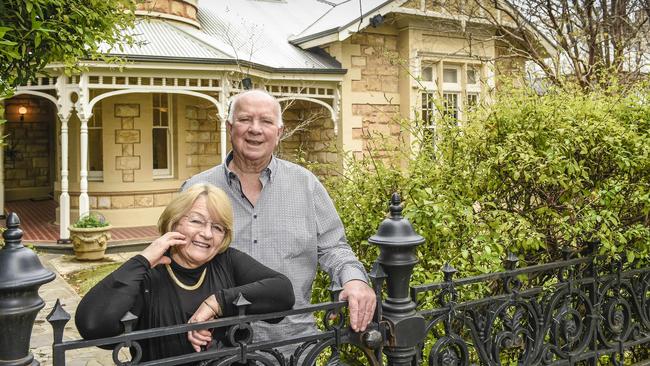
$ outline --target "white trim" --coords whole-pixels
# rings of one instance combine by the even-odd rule
[[[300,48],[305,49],[309,49],[314,47],[318,47],[327,44],[332,43],[337,41],[341,41],[339,33],[335,33],[324,36],[306,41],[302,42],[296,42],[290,41]]]
[[[456,116],[454,118],[459,122],[462,118],[462,112],[461,108],[462,102],[461,92],[444,90],[442,94],[442,98],[441,100],[443,109],[441,114],[444,116],[451,112],[449,107],[448,109],[447,103],[448,101],[447,96],[451,96],[455,100],[455,104],[453,105],[451,110],[455,111]]]
[[[17,90],[14,94],[13,96],[21,95],[24,94],[38,96],[46,99],[50,101],[56,106],[58,105],[58,101],[57,98],[49,94],[42,92],[31,90],[23,89],[25,90]]]
[[[358,18],[353,20],[348,24],[340,27],[336,30],[321,32],[325,33],[319,36],[315,34],[293,37],[289,39],[291,43],[303,49],[306,49],[327,44],[337,40],[340,41],[344,41],[352,35],[357,33],[369,26],[371,18],[377,15],[385,15],[389,13],[394,12],[402,6],[408,0],[400,0],[398,1],[386,1],[383,6],[379,6],[371,11],[363,14],[361,19]]]
[[[292,97],[287,97],[277,98],[277,101],[280,102],[288,100],[301,100],[315,103],[324,106],[330,113],[331,118],[334,124],[334,131],[335,135],[338,135],[338,120],[337,115],[333,107],[322,101],[317,99],[306,97],[290,96]]]
[[[59,199],[59,239],[65,241],[70,238],[69,226],[71,222],[70,204],[68,174],[69,176],[68,163],[68,122],[71,115],[72,105],[70,97],[70,88],[67,83],[67,76],[60,74],[55,84],[55,89],[57,96],[57,114],[61,122],[60,138],[61,144],[61,191]]]
[[[226,75],[222,75],[222,91],[219,96],[220,101],[221,105],[221,112],[219,113],[220,119],[220,152],[222,163],[223,165],[226,161],[227,149],[227,117],[230,98],[229,99],[231,84],[230,79]]]
[[[440,75],[442,82],[442,87],[444,92],[450,92],[459,93],[462,91],[462,87],[461,82],[463,77],[462,73],[462,69],[461,65],[453,64],[444,62],[442,69],[442,75]],[[444,82],[444,74],[445,70],[456,70],[456,82]]]
[[[89,170],[88,173],[88,181],[93,181],[93,182],[97,181],[99,182],[103,181],[103,171],[93,171]]]
[[[216,99],[208,95],[198,92],[182,89],[162,89],[145,88],[141,89],[127,89],[114,91],[102,94],[94,98],[89,102],[89,107],[92,111],[92,107],[99,101],[106,98],[118,95],[121,95],[133,93],[161,93],[180,94],[189,95],[205,99],[213,103],[217,109],[220,115],[222,113],[221,108],[220,102]]]
[[[98,150],[101,155],[102,166],[102,170],[92,170],[88,166],[88,181],[103,181],[103,123],[103,107],[100,111],[94,110],[93,115],[89,118],[88,133],[90,138],[90,131],[100,131],[100,135],[99,137],[101,144],[102,149],[97,149],[97,146],[93,146],[92,152],[97,152]],[[101,126],[97,127],[96,125],[91,126],[90,121],[94,119],[95,122],[98,117],[101,121]],[[89,159],[90,157],[90,149],[89,151]],[[100,113],[94,113],[98,111]],[[101,106],[101,104],[98,105]]]
[[[83,74],[78,76],[78,99],[75,108],[80,121],[80,178],[79,185],[80,189],[79,200],[79,218],[88,213],[90,208],[88,192],[88,121],[92,114],[92,106],[89,102],[88,75]]]
[[[108,69],[114,72],[112,75],[119,76],[127,75],[127,70],[168,71],[173,70],[174,72],[183,71],[187,72],[194,71],[205,72],[209,75],[214,76],[215,71],[220,74],[241,73],[240,67],[235,64],[231,65],[215,64],[198,64],[177,62],[176,60],[167,63],[163,58],[162,62],[136,61],[130,61],[122,67],[127,69],[123,71],[119,71],[117,65],[105,63],[98,61],[87,61],[78,63],[80,67],[103,69]],[[252,68],[248,72],[248,76],[269,80],[283,81],[287,80],[296,81],[308,81],[339,82],[344,80],[346,73],[339,73],[340,69],[332,69],[338,73],[309,73],[307,69],[303,72],[292,72],[288,73],[279,68],[277,72],[269,71],[264,71]],[[47,67],[48,70],[62,67],[65,65],[59,64],[52,64]]]
[[[174,124],[173,121],[173,110],[171,94],[169,93],[154,93],[157,94],[161,94],[161,98],[167,98],[167,106],[168,110],[167,121],[167,126],[158,126],[152,125],[152,150],[154,145],[153,140],[153,131],[157,129],[163,129],[167,131],[166,137],[167,139],[167,164],[168,168],[164,169],[152,169],[153,180],[171,178],[174,176],[174,160],[173,137],[174,136],[173,129]],[[153,99],[152,101],[152,109],[153,107]]]

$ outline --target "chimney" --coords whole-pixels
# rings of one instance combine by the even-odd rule
[[[197,28],[201,28],[197,18],[198,0],[145,0],[136,4],[136,15],[148,17],[162,18],[163,19],[179,22],[191,25]]]

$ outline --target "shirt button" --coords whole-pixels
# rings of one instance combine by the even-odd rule
[[[254,241],[253,239],[253,243],[256,244],[257,242],[256,238]]]
[[[253,217],[255,220],[257,218],[257,214],[254,214]]]

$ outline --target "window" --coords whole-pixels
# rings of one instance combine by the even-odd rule
[[[422,81],[426,81],[429,82],[433,81],[433,67],[431,66],[423,66],[421,71]]]
[[[93,114],[88,123],[88,180],[99,181],[103,180],[103,137],[102,101],[98,101],[93,108]]]
[[[444,110],[443,112],[445,116],[450,116],[455,119],[459,119],[458,93],[443,93]]]
[[[435,115],[437,111],[434,101],[436,97],[434,92],[423,92],[421,95],[422,102],[421,115],[423,123],[423,127],[425,128],[424,134],[425,140],[431,140],[433,136],[435,125]]]
[[[152,132],[153,172],[154,178],[167,178],[172,176],[172,143],[172,131],[170,121],[170,98],[169,94],[153,93],[153,125]]]
[[[446,83],[454,83],[454,84],[458,83],[458,72],[457,68],[444,68],[443,73],[443,82]]]
[[[479,102],[479,93],[467,93],[467,106],[468,110],[473,110],[478,106]]]
[[[429,136],[433,136],[434,128],[438,123],[437,119],[441,117],[452,118],[458,125],[465,119],[465,112],[475,109],[481,101],[482,91],[481,77],[483,65],[469,61],[465,62],[460,60],[440,61],[425,58],[420,61],[421,81],[418,87],[422,87],[420,111],[424,125],[428,131]]]
[[[471,85],[477,84],[478,79],[476,70],[472,68],[468,68],[467,71],[467,84],[473,84]]]
[[[434,101],[435,96],[433,92],[423,92],[421,98],[422,96],[422,107],[421,111],[422,113],[422,120],[426,126],[433,126],[435,119],[436,107]]]

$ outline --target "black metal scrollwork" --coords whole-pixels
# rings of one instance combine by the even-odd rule
[[[443,269],[445,282],[416,286],[411,290],[413,299],[420,294],[434,292],[438,307],[428,308],[432,304],[420,303],[417,310],[428,319],[427,334],[433,345],[427,355],[429,366],[478,364],[495,365],[516,363],[521,365],[582,364],[588,361],[596,363],[606,355],[612,365],[624,365],[627,350],[639,345],[650,345],[650,268],[623,270],[622,262],[613,262],[609,265],[598,265],[595,246],[583,258],[564,248],[564,260],[517,269],[518,259],[510,253],[505,260],[506,271],[452,280],[447,265]],[[457,296],[465,286],[480,285],[492,292],[474,300],[456,303]],[[502,286],[495,286],[495,280]],[[424,347],[424,340],[419,347]]]

